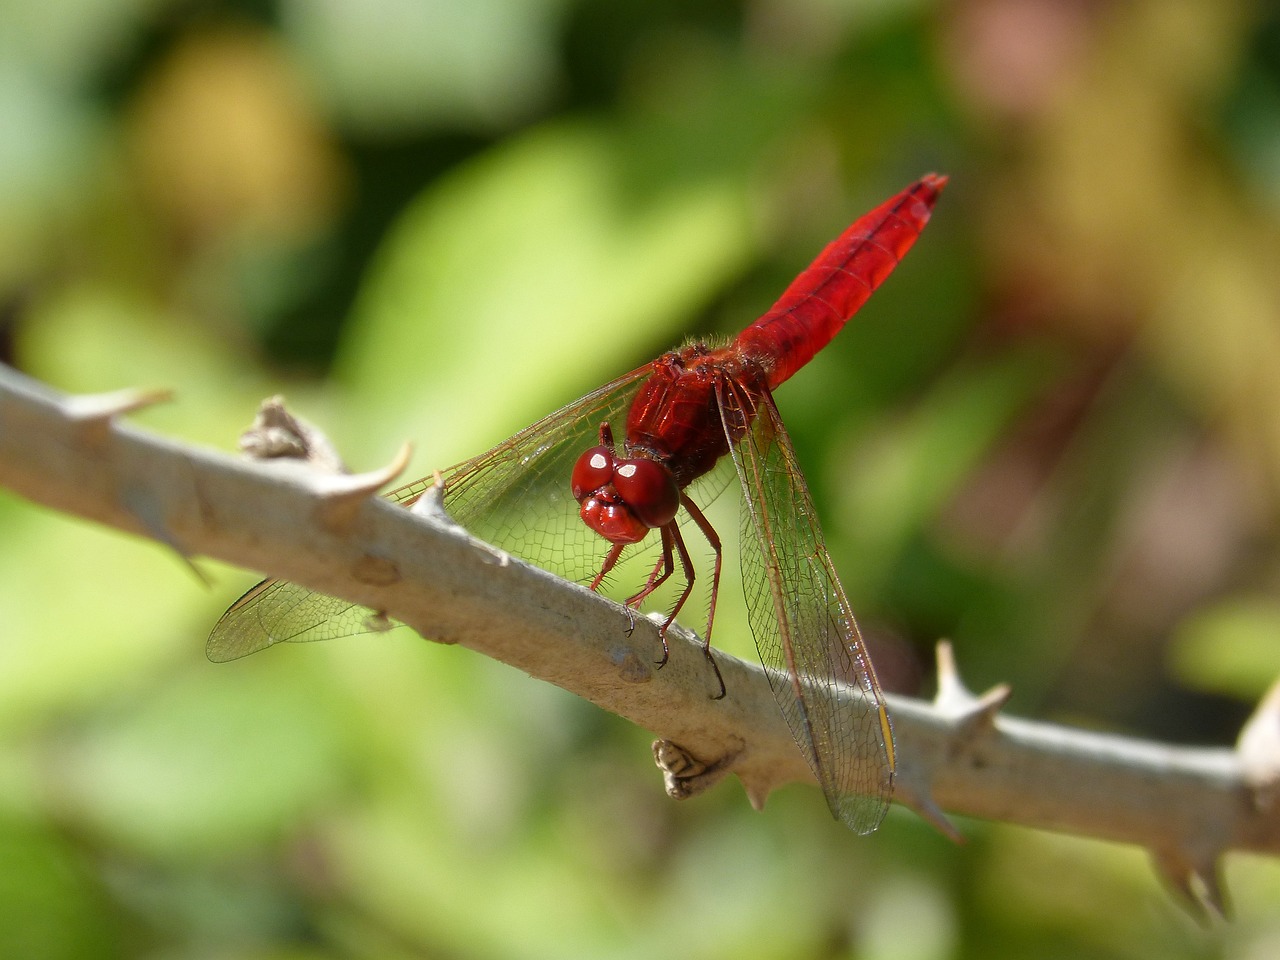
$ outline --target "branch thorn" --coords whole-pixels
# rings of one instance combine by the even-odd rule
[[[1242,729],[1236,744],[1245,780],[1254,791],[1254,802],[1259,810],[1270,810],[1280,795],[1280,680],[1276,680]]]
[[[1206,925],[1216,919],[1226,919],[1229,915],[1224,888],[1221,881],[1220,859],[1216,854],[1195,858],[1179,848],[1152,851],[1153,862],[1157,873],[1187,910],[1201,923]]]
[[[414,514],[451,527],[459,527],[444,507],[445,486],[442,474],[439,470],[434,470],[432,476],[432,483],[412,503],[409,509]]]
[[[120,501],[125,508],[142,523],[147,532],[158,542],[172,550],[183,562],[206,589],[212,586],[212,581],[194,561],[191,555],[173,534],[160,512],[154,499],[140,488],[129,488],[120,493]]]
[[[930,788],[916,773],[920,768],[916,767],[909,769],[900,768],[895,783],[894,800],[911,810],[949,839],[958,844],[966,842],[966,838],[949,819],[933,798]]]
[[[951,643],[946,640],[939,640],[936,650],[938,689],[934,702],[939,711],[948,717],[956,728],[973,732],[992,728],[999,712],[1012,696],[1012,688],[1007,684],[997,684],[979,696],[972,693],[965,685],[960,675]]]
[[[764,810],[766,802],[768,796],[777,785],[768,775],[753,774],[745,774],[738,771],[738,777],[753,809],[759,812]]]
[[[339,532],[349,529],[366,501],[380,489],[403,472],[408,465],[412,452],[412,444],[405,442],[390,463],[378,469],[358,474],[319,474],[316,485],[320,500],[316,508],[317,519],[329,530]]]
[[[173,390],[166,388],[147,389],[137,388],[127,388],[116,391],[67,397],[64,408],[69,418],[75,423],[83,438],[89,443],[98,443],[105,439],[114,418],[173,399]]]

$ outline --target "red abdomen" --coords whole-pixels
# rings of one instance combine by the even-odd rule
[[[900,261],[926,224],[946,178],[930,174],[856,221],[806,268],[768,312],[742,332],[730,345],[713,350],[699,343],[658,358],[628,411],[625,436],[626,455],[653,459],[666,464],[680,490],[711,469],[728,450],[725,419],[734,442],[750,427],[759,398],[785,381],[824,347]],[[722,415],[720,400],[727,406]]]
[[[768,372],[767,384],[771,390],[787,380],[827,344],[897,265],[924,229],[947,177],[929,174],[853,223],[843,234],[825,248],[818,258],[794,280],[774,306],[737,337],[733,346],[757,360]]]

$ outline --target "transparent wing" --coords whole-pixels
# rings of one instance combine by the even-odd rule
[[[633,371],[535,423],[485,453],[441,472],[445,484],[444,505],[451,517],[481,539],[570,580],[585,581],[597,571],[607,545],[581,521],[569,487],[573,463],[584,450],[597,443],[600,423],[608,420],[620,430],[633,396],[652,367],[646,366]],[[370,609],[318,593],[291,582],[269,579],[255,586],[228,609],[215,626],[206,644],[207,657],[218,662],[236,659],[277,643],[323,640],[369,632],[387,624]],[[408,507],[435,482],[428,477],[389,492],[387,497]],[[643,544],[633,554],[644,554]]]
[[[890,802],[895,764],[891,729],[880,689],[852,612],[823,541],[814,508],[791,445],[770,394],[749,392],[730,380],[721,392],[721,411],[743,492],[741,563],[749,621],[760,656],[779,707],[822,788],[833,814],[857,833],[871,833],[880,824]]]

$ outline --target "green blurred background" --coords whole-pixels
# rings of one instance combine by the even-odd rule
[[[229,450],[260,399],[277,391],[329,432],[354,467],[371,468],[413,439],[416,475],[465,457],[691,334],[735,331],[765,309],[800,268],[853,218],[931,168],[953,176],[925,237],[860,317],[779,395],[836,559],[889,689],[928,696],[934,640],[950,636],[971,687],[1010,681],[1018,714],[1188,744],[1228,745],[1280,665],[1280,14],[1233,0],[248,0],[49,0],[0,4],[0,357],[70,392],[173,385],[179,401],[135,419],[165,434]],[[291,647],[220,667],[202,657],[208,628],[254,575],[208,562],[209,590],[162,548],[42,511],[0,491],[0,956],[20,958],[635,957],[1273,957],[1280,954],[1280,867],[1241,855],[1226,862],[1238,921],[1202,932],[1163,894],[1140,850],[970,821],[960,848],[898,808],[873,838],[856,839],[830,820],[818,791],[793,785],[754,813],[735,781],[682,805],[662,795],[642,730],[481,656],[424,642],[407,632]],[[723,630],[725,646],[751,656],[743,630]]]

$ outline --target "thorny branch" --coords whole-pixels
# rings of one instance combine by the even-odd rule
[[[299,460],[253,462],[179,444],[118,422],[120,415],[168,396],[131,390],[106,395],[67,397],[0,365],[0,483],[41,504],[157,540],[184,556],[205,555],[276,575],[379,610],[430,638],[466,646],[565,688],[660,735],[654,751],[672,796],[690,796],[732,771],[757,807],[779,784],[812,779],[773,701],[761,667],[717,653],[729,696],[717,702],[707,695],[715,685],[697,639],[672,629],[670,663],[660,671],[651,664],[657,628],[643,619],[633,632],[621,607],[476,541],[443,517],[403,510],[374,494],[403,468],[404,458],[380,472],[352,475],[323,472]],[[1143,845],[1166,882],[1197,912],[1225,912],[1219,862],[1228,849],[1280,855],[1280,686],[1264,700],[1233,749],[1182,748],[1002,717],[1007,687],[976,697],[963,687],[946,644],[939,647],[939,692],[933,702],[889,696],[900,761],[895,798],[952,836],[960,836],[941,811]]]

